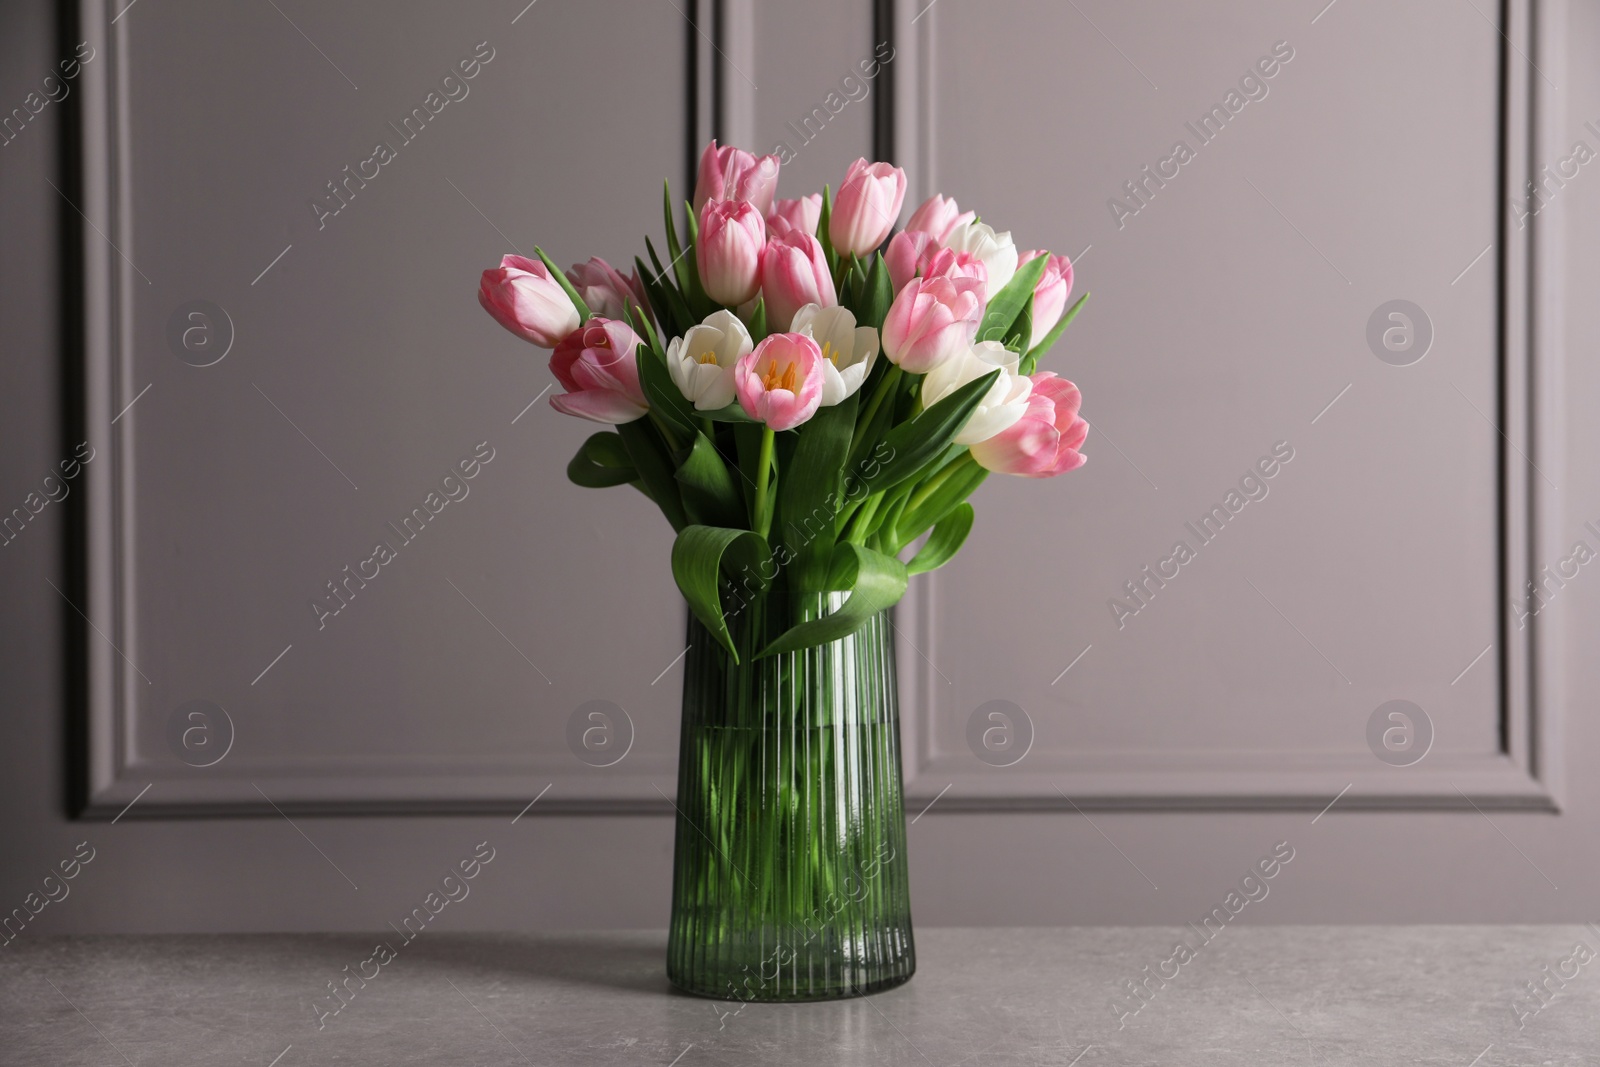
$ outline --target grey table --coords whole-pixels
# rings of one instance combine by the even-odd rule
[[[1436,1064],[1452,1067],[1600,1064],[1600,936],[1586,927],[1269,927],[1227,929],[1205,944],[1190,930],[1187,943],[1199,947],[1185,963],[1165,964],[1181,931],[1159,928],[918,930],[919,974],[905,986],[869,998],[807,1005],[737,1005],[674,994],[663,979],[663,935],[646,933],[557,937],[421,934],[384,964],[364,967],[376,938],[338,935],[19,938],[0,950],[0,1065],[274,1065],[615,1064],[690,1067],[709,1065],[1163,1065]],[[345,967],[378,973],[334,1015],[327,983],[345,977]],[[1144,980],[1145,999],[1129,997],[1124,982]]]

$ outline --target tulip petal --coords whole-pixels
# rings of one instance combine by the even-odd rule
[[[620,424],[635,421],[648,413],[648,408],[616,393],[596,391],[551,395],[550,400],[551,406],[562,413],[579,417],[606,424]]]

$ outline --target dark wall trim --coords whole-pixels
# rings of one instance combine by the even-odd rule
[[[887,77],[881,78],[875,88],[873,99],[872,144],[873,159],[905,167],[905,161],[898,158],[895,134],[896,79],[892,73]],[[890,54],[898,55],[900,42],[896,40],[895,0],[873,0],[873,50],[886,41],[894,51]]]
[[[58,422],[61,430],[57,455],[72,456],[79,442],[86,440],[87,377],[85,372],[84,227],[81,216],[58,196],[51,201],[56,209],[59,372]],[[88,751],[89,725],[88,660],[85,653],[89,636],[87,623],[79,613],[64,603],[61,607],[62,670],[64,789],[60,799],[69,818],[82,813],[89,801]],[[73,604],[85,604],[87,584],[87,513],[84,493],[73,493],[61,502],[62,539],[58,582]],[[82,106],[84,93],[72,93],[60,102],[56,138],[56,183],[73,203],[81,203],[84,168]],[[55,55],[71,55],[83,37],[77,4],[57,4]]]
[[[725,53],[726,21],[724,0],[690,0],[683,8],[686,23],[685,72],[687,81],[685,103],[684,185],[676,200],[691,199],[697,176],[700,153],[710,139],[722,139],[725,126],[727,81]]]
[[[714,54],[709,57],[711,88],[710,115],[710,137],[720,141],[725,138],[726,120],[727,63],[723,58],[727,51],[727,44],[725,0],[710,0],[710,7],[712,26],[711,35]]]
[[[684,43],[684,139],[683,148],[685,164],[681,198],[692,195],[697,173],[698,153],[701,147],[699,140],[700,83],[701,47],[700,28],[697,21],[699,5],[691,4],[685,20]]]

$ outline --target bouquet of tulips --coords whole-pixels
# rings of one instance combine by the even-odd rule
[[[570,480],[584,487],[634,486],[658,506],[677,533],[671,560],[675,580],[696,617],[738,661],[727,618],[734,607],[781,584],[790,594],[836,594],[829,613],[797,620],[756,654],[796,651],[847,636],[902,597],[910,576],[946,564],[967,538],[975,514],[967,499],[990,472],[1047,478],[1080,467],[1087,429],[1075,384],[1036,367],[1084,302],[1067,309],[1073,267],[1065,256],[1019,251],[1011,239],[937,194],[915,210],[904,229],[889,238],[903,205],[907,179],[901,168],[860,159],[850,166],[837,192],[775,200],[780,161],[711,142],[703,153],[681,237],[670,192],[666,194],[664,251],[650,243],[628,278],[597,257],[563,274],[539,248],[537,261],[513,254],[482,274],[479,303],[510,332],[552,352],[550,369],[566,392],[550,400],[562,412],[615,427],[587,438],[567,468]]]

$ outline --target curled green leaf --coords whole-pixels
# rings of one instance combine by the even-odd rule
[[[970,532],[974,519],[974,509],[970,503],[963,502],[954,508],[934,526],[930,537],[907,565],[907,572],[912,575],[937,569],[949,561],[961,547]]]
[[[729,632],[724,612],[722,579],[725,573],[731,580],[731,596],[759,594],[763,581],[761,570],[770,558],[766,542],[753,531],[691,524],[680,531],[672,549],[671,565],[674,577],[692,612],[738,664],[739,655]]]
[[[907,568],[898,559],[859,545],[842,543],[835,548],[829,584],[832,589],[850,592],[843,605],[832,613],[791,627],[763,649],[757,658],[793,651],[828,643],[856,632],[874,616],[899,601],[905,592],[908,580]]]
[[[593,435],[585,441],[568,465],[567,472],[570,481],[577,485],[588,488],[603,488],[634,482],[639,476],[633,465],[632,460],[620,435],[613,432],[601,432]]]

